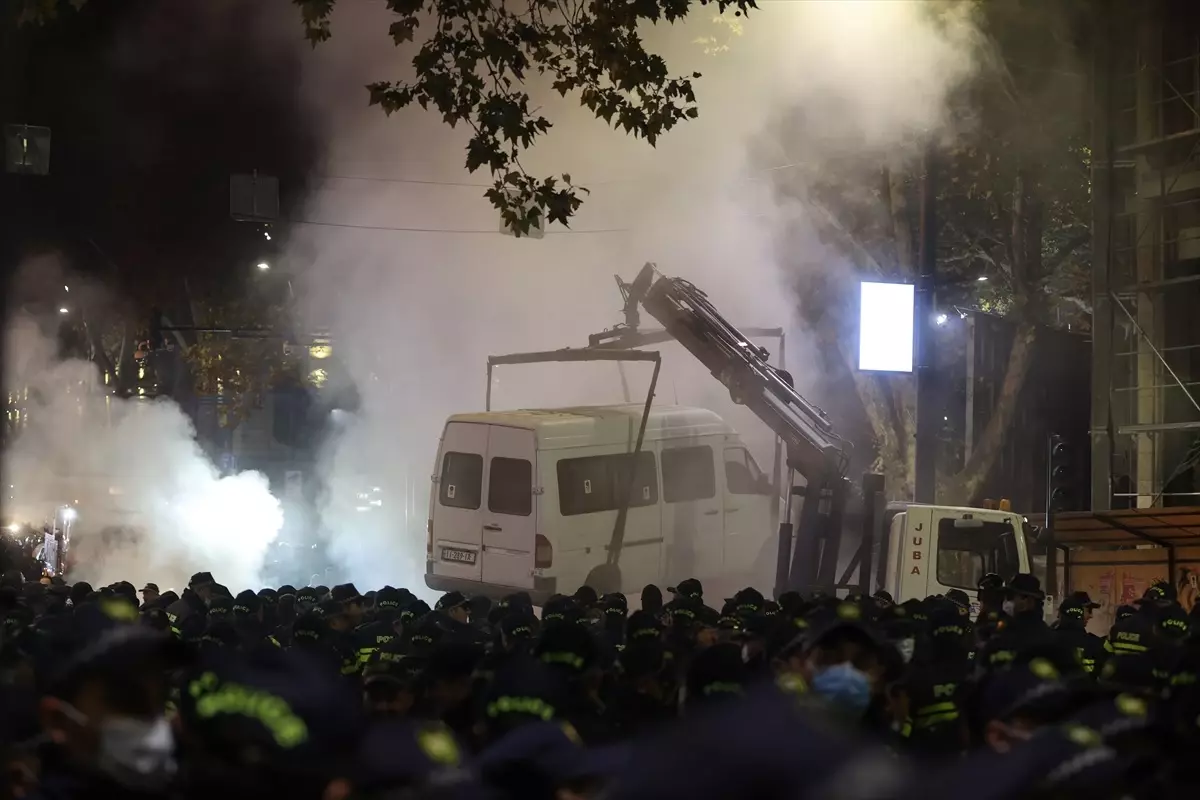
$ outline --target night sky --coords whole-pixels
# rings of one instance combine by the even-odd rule
[[[21,257],[49,248],[67,253],[71,269],[94,276],[143,305],[179,303],[185,275],[193,287],[227,283],[258,258],[265,242],[257,229],[231,221],[228,214],[228,174],[253,170],[280,176],[285,205],[304,196],[304,179],[320,155],[320,132],[298,98],[300,22],[280,15],[281,6],[244,0],[91,0],[80,13],[70,12],[45,29],[4,30],[0,75],[8,76],[0,92],[0,120],[50,126],[53,135],[50,177],[41,178],[0,175],[6,223],[0,241],[5,255]]]

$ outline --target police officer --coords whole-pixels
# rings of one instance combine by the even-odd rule
[[[934,757],[948,756],[961,752],[965,745],[962,735],[961,715],[963,710],[963,699],[971,665],[964,625],[966,621],[953,601],[934,602],[929,615],[929,634],[925,651],[918,654],[917,662],[908,680],[908,689],[912,721],[909,740],[913,750],[922,755]]]
[[[1097,675],[1099,670],[1107,656],[1103,640],[1086,630],[1090,602],[1085,593],[1082,597],[1077,593],[1070,596],[1060,604],[1054,634],[1064,640],[1076,655],[1083,669],[1090,675]]]
[[[1047,637],[1050,632],[1043,618],[1043,606],[1045,595],[1036,576],[1028,573],[1018,573],[1011,578],[1004,588],[1005,597],[1003,611],[1008,618],[1002,629],[988,640],[977,658],[978,669],[991,670],[1003,668],[1013,662],[1018,651]]]

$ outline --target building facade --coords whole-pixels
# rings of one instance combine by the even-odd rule
[[[1104,13],[1097,13],[1093,55],[1093,336],[1091,442],[1091,503],[1093,510],[1164,505],[1200,505],[1200,312],[1200,7],[1186,0],[1110,0]]]

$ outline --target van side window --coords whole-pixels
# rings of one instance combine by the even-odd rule
[[[493,457],[490,461],[490,470],[488,490],[488,509],[492,512],[509,515],[528,516],[532,513],[533,486],[532,481],[532,464],[529,460],[500,457]]]
[[[567,516],[616,510],[620,507],[623,493],[629,489],[631,454],[614,454],[559,460],[557,468],[560,514]],[[653,453],[643,452],[637,454],[637,473],[629,499],[629,508],[655,505],[658,501],[657,473]]]
[[[481,455],[474,453],[464,453],[451,451],[444,454],[439,487],[440,504],[444,506],[472,510],[478,510],[481,503],[483,460]]]
[[[663,476],[663,490],[664,500],[668,503],[677,503],[713,498],[717,492],[712,448],[706,445],[701,446],[665,449],[661,453]]]
[[[763,475],[747,449],[739,447],[726,449],[724,459],[727,486],[730,493],[738,495],[771,495],[773,492],[765,481]]]

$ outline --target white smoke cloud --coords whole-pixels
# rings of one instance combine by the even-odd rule
[[[292,263],[304,271],[313,317],[333,330],[336,351],[363,395],[363,411],[349,421],[326,461],[334,498],[324,513],[334,555],[357,582],[422,587],[425,509],[438,437],[447,414],[483,408],[485,359],[488,354],[584,345],[587,335],[617,322],[620,300],[611,275],[633,276],[645,261],[656,261],[665,274],[684,276],[705,289],[734,324],[787,328],[789,367],[807,391],[821,387],[781,264],[796,262],[781,246],[805,248],[808,263],[833,262],[810,229],[803,206],[781,205],[772,194],[768,168],[856,155],[866,163],[906,159],[914,138],[945,129],[947,98],[975,69],[975,32],[966,13],[930,17],[930,4],[893,0],[842,2],[763,2],[734,37],[701,10],[688,25],[647,29],[650,43],[678,73],[704,72],[696,87],[701,115],[663,138],[656,149],[610,129],[568,99],[535,86],[533,102],[556,126],[525,162],[531,174],[567,173],[593,191],[569,232],[554,229],[540,242],[499,236],[497,216],[481,195],[485,175],[469,176],[461,166],[466,135],[415,107],[388,118],[366,105],[365,82],[405,77],[410,53],[392,48],[384,6],[342,3],[334,20],[334,37],[309,57],[303,91],[332,139],[304,217],[331,225],[295,225],[288,244]],[[612,365],[503,367],[493,388],[497,407],[546,407],[622,400],[620,378]],[[658,401],[711,407],[724,415],[769,463],[771,436],[678,347],[667,345]],[[805,115],[803,149],[771,135],[779,118],[798,111]],[[356,492],[373,483],[384,488],[383,506],[368,513],[354,511]],[[729,50],[707,55],[698,37],[728,38]],[[632,396],[640,400],[649,376],[629,367]],[[340,227],[336,224],[410,229],[403,231]]]
[[[4,472],[11,484],[7,510],[14,520],[39,525],[52,519],[59,507],[70,504],[78,514],[70,526],[70,560],[76,564],[71,576],[100,586],[121,580],[135,582],[152,581],[181,591],[192,573],[206,569],[233,591],[260,587],[264,557],[283,524],[283,512],[261,473],[247,472],[223,477],[198,447],[189,418],[170,400],[120,399],[109,393],[94,363],[57,358],[57,343],[28,315],[13,319],[6,334],[6,393],[19,397],[26,410],[18,434],[4,453]]]

